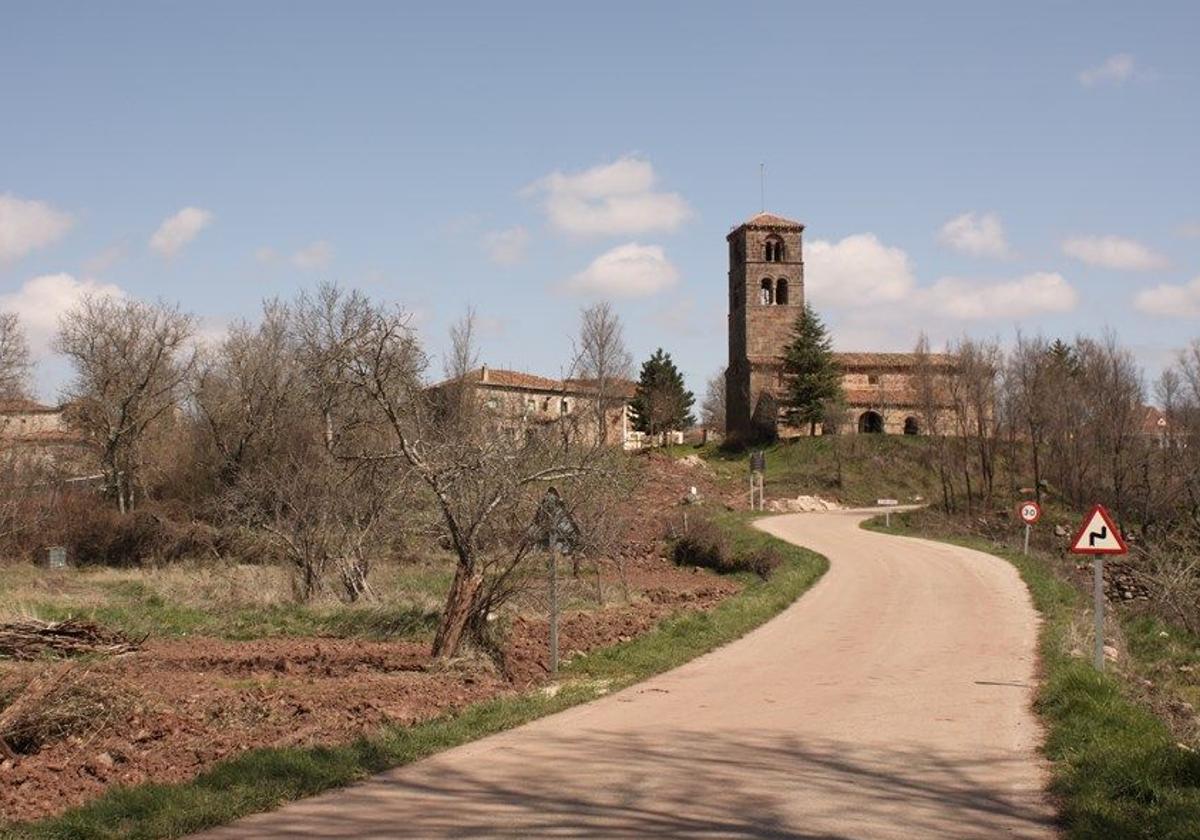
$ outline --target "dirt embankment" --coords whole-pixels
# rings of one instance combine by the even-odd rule
[[[115,692],[101,719],[94,717],[29,752],[0,757],[0,820],[23,821],[51,815],[94,798],[110,786],[186,780],[223,759],[255,747],[342,743],[387,724],[412,724],[535,683],[547,675],[546,620],[529,611],[513,620],[508,639],[508,679],[481,662],[445,666],[430,660],[426,644],[409,641],[375,641],[322,638],[275,638],[243,642],[203,638],[148,641],[140,652],[74,666],[82,681]],[[665,557],[662,536],[670,519],[680,517],[679,502],[692,485],[714,501],[732,501],[703,467],[685,465],[654,455],[645,458],[644,482],[627,503],[628,532],[615,561],[601,565],[601,587],[612,594],[607,607],[564,614],[559,634],[564,658],[633,638],[680,609],[708,609],[738,589],[737,582],[673,566]],[[23,675],[48,667],[44,664],[0,662],[0,693]],[[627,603],[621,597],[626,589],[636,595]]]

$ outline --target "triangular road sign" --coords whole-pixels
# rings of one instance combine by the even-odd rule
[[[1117,527],[1108,511],[1101,505],[1097,504],[1087,516],[1072,542],[1070,551],[1074,553],[1087,554],[1127,554],[1127,547]]]

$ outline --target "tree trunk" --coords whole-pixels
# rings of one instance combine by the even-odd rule
[[[455,576],[433,644],[432,655],[439,658],[450,658],[458,653],[482,583],[482,575],[476,574],[466,565],[459,563]]]

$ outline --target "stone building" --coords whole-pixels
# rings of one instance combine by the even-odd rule
[[[82,434],[69,423],[64,406],[49,406],[27,399],[0,400],[0,454],[7,458],[15,458],[26,464],[56,467],[74,471],[85,468],[94,460],[92,449]]]
[[[595,382],[582,379],[554,379],[519,371],[491,368],[485,365],[466,374],[481,405],[500,421],[501,426],[517,429],[567,422],[574,423],[583,440],[594,441],[596,411],[599,390]],[[612,403],[605,411],[605,444],[636,450],[641,444],[641,433],[634,431],[630,404],[637,384],[625,379],[612,384],[608,400]],[[434,389],[446,387],[450,382],[442,382]]]
[[[728,363],[726,373],[726,433],[743,441],[775,436],[789,437],[808,433],[807,429],[791,428],[782,421],[779,398],[784,388],[783,356],[795,323],[804,306],[803,224],[766,212],[754,216],[728,233]],[[918,357],[908,353],[836,353],[841,369],[845,411],[834,427],[818,429],[822,433],[839,432],[925,434],[931,418],[943,433],[952,433],[950,408],[943,396],[933,412],[921,409],[913,379]],[[935,385],[954,368],[951,356],[931,354],[927,357]],[[933,391],[945,394],[940,384]]]

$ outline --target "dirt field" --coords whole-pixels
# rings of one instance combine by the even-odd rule
[[[119,688],[119,694],[81,734],[50,741],[32,753],[0,759],[0,820],[22,821],[54,814],[92,798],[111,785],[185,780],[226,757],[254,747],[343,743],[388,723],[408,724],[428,719],[483,699],[524,688],[547,676],[546,620],[539,610],[530,609],[512,618],[507,641],[507,679],[486,661],[441,665],[430,660],[426,641],[286,636],[240,641],[204,636],[149,639],[141,652],[73,666],[87,681]],[[679,609],[708,609],[738,589],[737,581],[675,566],[664,557],[663,535],[669,519],[680,517],[679,501],[693,484],[708,498],[733,503],[703,469],[652,456],[645,458],[645,482],[629,504],[629,532],[622,548],[623,574],[615,563],[601,564],[600,584],[607,606],[567,612],[560,627],[560,643],[564,658],[632,638]],[[0,662],[0,690],[24,676],[63,665]],[[590,580],[565,583],[581,591],[595,586],[595,571],[587,570]]]

